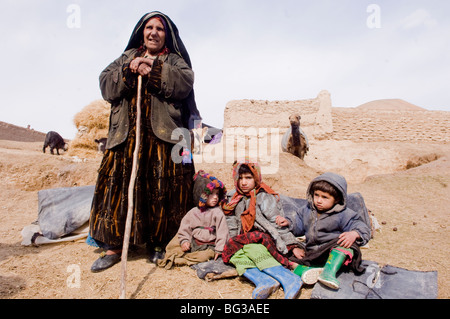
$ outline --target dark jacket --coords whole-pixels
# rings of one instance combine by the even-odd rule
[[[162,19],[166,32],[166,46],[171,53],[167,55],[160,56],[155,62],[149,77],[143,80],[143,84],[152,93],[151,100],[151,117],[150,121],[153,132],[161,140],[175,144],[180,140],[180,135],[176,134],[172,140],[172,133],[175,128],[182,128],[193,129],[197,121],[201,121],[201,117],[196,105],[193,87],[194,75],[189,55],[179,35],[177,27],[169,17],[158,11],[154,11],[143,15],[134,28],[124,53],[104,70],[100,76],[100,86],[103,98],[111,104],[110,124],[106,148],[110,149],[122,143],[126,140],[129,131],[128,110],[132,98],[137,96],[137,89],[135,85],[128,85],[135,82],[127,78],[126,67],[136,55],[143,42],[143,29],[147,21],[151,18],[157,16]]]
[[[362,237],[355,242],[360,246],[365,245],[370,239],[370,228],[364,221],[361,215],[347,207],[347,184],[345,178],[340,175],[332,173],[325,173],[315,178],[310,184],[307,191],[307,196],[308,204],[299,209],[293,217],[286,216],[290,221],[290,228],[294,235],[299,236],[305,235],[306,239],[306,251],[310,253],[322,251],[324,246],[338,238],[341,233],[355,230]],[[327,212],[325,212],[319,215],[313,203],[313,197],[311,193],[311,188],[312,182],[323,180],[328,182],[336,187],[342,195],[343,201],[337,204]]]
[[[150,121],[153,131],[157,137],[164,141],[177,144],[179,136],[177,135],[175,140],[172,139],[172,132],[177,128],[184,126],[182,121],[181,114],[182,102],[192,91],[194,80],[194,74],[192,70],[182,58],[175,54],[168,54],[160,57],[158,62],[161,67],[160,74],[150,74],[149,77],[157,77],[158,82],[155,89],[155,82],[150,79],[143,79],[143,83],[154,86],[148,90],[155,92],[151,96],[151,106],[152,108]],[[134,86],[130,86],[130,80],[127,84],[127,66],[135,57],[138,49],[131,49],[126,51],[117,59],[108,66],[100,75],[100,86],[103,98],[111,104],[111,110],[108,137],[106,148],[110,149],[124,142],[128,136],[129,128],[128,111],[131,100],[137,93],[137,88]]]

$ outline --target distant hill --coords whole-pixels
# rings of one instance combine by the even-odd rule
[[[363,104],[357,107],[358,109],[371,110],[388,110],[411,111],[426,111],[426,109],[420,107],[400,99],[382,99],[380,100],[376,100],[369,102]]]
[[[23,142],[44,142],[46,134],[35,130],[18,126],[0,121],[0,140],[9,140]]]

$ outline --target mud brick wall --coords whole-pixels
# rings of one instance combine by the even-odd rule
[[[358,108],[332,108],[333,139],[338,140],[345,140],[371,142],[391,141],[420,142],[428,141],[434,143],[446,143],[450,142],[450,112],[442,111],[425,111],[385,110],[362,110]]]
[[[333,130],[331,107],[331,100],[329,92],[324,90],[320,92],[316,98],[293,101],[275,101],[253,100],[237,100],[227,103],[224,113],[224,129],[231,128],[278,128],[281,135],[290,127],[289,116],[294,113],[299,113],[301,116],[301,127],[310,139],[322,139],[331,137]]]

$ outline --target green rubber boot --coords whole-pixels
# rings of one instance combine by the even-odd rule
[[[306,285],[311,285],[315,284],[318,280],[319,275],[323,272],[323,268],[317,267],[311,267],[303,265],[298,265],[293,272],[295,274],[301,277],[303,283],[308,284]]]
[[[334,289],[339,289],[339,282],[336,278],[336,274],[344,262],[347,257],[345,253],[336,249],[332,249],[325,265],[322,273],[319,275],[318,280],[319,282],[328,287]],[[339,246],[339,249],[347,251],[353,254],[353,250],[344,248]]]

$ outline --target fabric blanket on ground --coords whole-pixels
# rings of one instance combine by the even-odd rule
[[[207,281],[217,280],[220,279],[234,277],[238,276],[238,272],[234,266],[227,264],[226,265],[223,261],[221,257],[216,260],[212,260],[205,262],[197,264],[191,266],[192,269],[196,270],[196,272],[198,277]]]
[[[318,283],[315,284],[311,294],[311,299],[436,299],[438,291],[437,275],[437,271],[414,271],[388,265],[382,266],[375,262],[371,261],[363,260],[361,265],[367,269],[363,274],[358,275],[350,271],[338,273],[336,278],[340,281],[340,286],[339,290],[333,290]]]
[[[22,245],[55,243],[65,241],[75,240],[86,237],[88,233],[88,223],[90,214],[90,210],[95,186],[81,186],[79,187],[74,187],[50,189],[42,190],[38,192],[38,216],[37,221],[30,225],[25,227],[22,231],[23,240]]]
[[[215,253],[212,249],[200,250],[202,251],[186,252],[182,251],[179,241],[178,236],[174,236],[174,237],[169,243],[166,247],[165,257],[157,262],[158,266],[166,269],[170,269],[174,266],[189,266],[207,261],[211,259],[214,259]]]
[[[22,231],[21,230],[22,240],[21,245],[26,246],[35,245],[37,246],[45,244],[53,244],[62,242],[73,241],[86,238],[88,236],[89,228],[88,222],[85,225],[74,231],[70,235],[64,236],[60,238],[55,239],[51,239],[43,236],[41,230],[40,226],[37,224],[32,224],[24,227]]]

